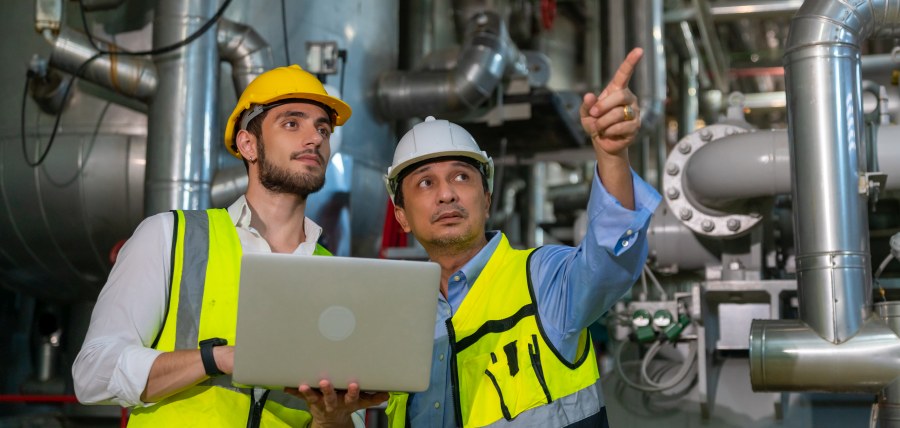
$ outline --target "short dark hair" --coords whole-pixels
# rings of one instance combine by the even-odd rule
[[[336,119],[336,114],[335,110],[320,102],[312,100],[300,99],[291,98],[279,101],[266,105],[262,112],[248,122],[246,130],[258,140],[262,137],[262,123],[267,116],[270,109],[284,104],[295,103],[305,103],[315,105],[323,109],[328,116],[332,130],[333,130]],[[235,151],[238,152],[236,145],[236,138],[237,134],[240,130],[240,116],[235,124],[236,128],[234,134],[235,141],[233,143],[235,146]],[[249,170],[249,166],[246,159],[241,158],[246,168]]]
[[[439,161],[455,160],[464,162],[472,166],[480,172],[481,179],[484,191],[488,193],[489,189],[486,175],[484,171],[484,166],[472,158],[464,156],[447,156],[443,157],[433,158],[417,162],[406,167],[399,173],[396,179],[396,187],[394,197],[394,205],[404,209],[404,198],[402,190],[402,182],[405,177],[423,165]]]

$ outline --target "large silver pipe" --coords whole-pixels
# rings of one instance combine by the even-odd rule
[[[810,329],[800,320],[754,320],[751,325],[750,338],[750,374],[752,387],[755,392],[768,391],[812,391],[877,393],[896,380],[900,374],[900,367],[897,363],[897,357],[900,353],[900,337],[879,317],[873,317],[861,326],[857,335],[842,344],[836,344],[822,340],[816,332]]]
[[[665,118],[664,103],[666,99],[666,74],[662,16],[664,4],[662,0],[632,2],[629,6],[635,8],[634,15],[636,32],[635,37],[635,45],[644,47],[644,56],[637,66],[634,87],[641,104],[642,130],[639,136],[644,158],[645,168],[656,167],[652,174],[645,175],[649,183],[659,186],[662,176],[662,166],[666,158],[667,148],[665,141]]]
[[[454,69],[446,71],[396,71],[383,74],[379,79],[377,89],[378,104],[383,118],[395,119],[419,116],[425,113],[439,115],[454,114],[470,111],[484,103],[491,95],[506,73],[526,73],[524,58],[510,38],[505,24],[496,12],[486,11],[475,14],[470,20],[465,45],[461,51]]]
[[[788,16],[797,12],[804,0],[773,1],[769,0],[748,0],[746,1],[719,1],[710,6],[710,12],[716,21],[724,21],[740,19],[762,19],[774,17]],[[665,14],[665,23],[676,23],[681,21],[695,19],[697,12],[696,8],[684,8],[673,10]]]
[[[691,156],[684,169],[684,188],[691,198],[706,207],[714,209],[723,209],[737,201],[788,194],[791,190],[790,155],[787,130],[771,129],[726,136],[701,147]],[[900,145],[896,144],[900,137],[900,125],[879,126],[877,133],[878,161],[880,172],[887,174],[888,178],[884,190],[893,191],[900,190]]]
[[[148,118],[148,138],[145,195],[145,216],[173,209],[202,209],[210,206],[211,158],[212,141],[217,140],[215,121],[218,67],[216,26],[188,45],[177,50],[154,57],[159,77],[159,88],[151,106]],[[153,47],[168,46],[183,39],[195,31],[214,15],[218,5],[216,0],[159,0],[155,12],[153,38]]]
[[[849,4],[823,0],[807,0],[793,19],[784,57],[786,81],[792,172],[795,235],[797,248],[797,269],[801,319],[825,340],[837,344],[847,341],[857,333],[870,312],[871,302],[871,273],[868,243],[867,195],[860,193],[860,181],[865,182],[866,160],[859,152],[863,135],[860,44],[873,35],[896,35],[895,25],[900,21],[900,2],[880,0]]]
[[[217,38],[218,54],[221,59],[230,63],[232,70],[232,78],[236,94],[240,94],[256,77],[273,67],[274,62],[270,45],[252,27],[221,18],[218,25]]]
[[[112,55],[102,55],[88,64],[80,76],[86,80],[127,96],[146,101],[155,94],[158,83],[156,69],[150,59],[143,57]],[[84,62],[91,58],[98,52],[90,43],[86,35],[63,25],[55,42],[50,58],[50,65],[61,70],[74,74]],[[103,50],[110,51],[121,50],[114,45],[95,39],[98,46]]]

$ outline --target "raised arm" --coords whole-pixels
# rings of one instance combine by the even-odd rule
[[[634,141],[640,126],[640,112],[636,97],[627,87],[636,66],[643,54],[643,49],[635,48],[627,56],[606,88],[598,95],[591,93],[585,94],[580,111],[581,123],[585,132],[590,136],[598,164],[598,174],[603,185],[612,196],[628,209],[634,209],[634,192],[627,149]]]

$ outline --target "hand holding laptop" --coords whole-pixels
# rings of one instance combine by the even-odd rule
[[[321,380],[318,385],[318,391],[303,383],[297,388],[284,388],[286,392],[306,401],[315,423],[338,423],[350,421],[350,414],[358,410],[378,405],[388,399],[388,392],[370,393],[360,391],[359,384],[351,383],[347,390],[342,391],[336,390],[329,380]]]

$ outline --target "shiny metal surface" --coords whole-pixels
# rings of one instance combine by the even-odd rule
[[[156,93],[157,83],[156,69],[152,61],[146,57],[101,55],[87,66],[81,76],[87,80],[112,90],[118,93],[146,101]],[[72,74],[86,61],[96,54],[97,50],[91,45],[86,35],[63,25],[55,42],[52,54],[50,58],[50,65]],[[120,49],[114,45],[95,39],[100,49],[113,51]]]
[[[747,199],[789,194],[791,189],[790,174],[790,157],[787,133],[782,130],[763,130],[755,132],[736,133],[717,140],[698,149],[685,166],[684,177],[684,185],[692,197],[702,205],[713,208],[724,208],[737,201],[743,202]]]
[[[788,119],[791,144],[794,214],[801,318],[825,339],[840,344],[855,335],[868,313],[871,302],[871,279],[868,242],[867,198],[859,193],[860,177],[866,170],[865,157],[858,154],[862,132],[862,98],[860,70],[860,44],[871,36],[893,34],[900,11],[893,2],[881,1],[867,2],[856,5],[824,1],[806,1],[793,19],[784,61],[789,110]],[[828,266],[830,260],[860,260],[859,267],[856,263]]]
[[[157,92],[149,110],[147,161],[144,209],[146,216],[173,209],[203,209],[209,207],[209,190],[212,173],[211,153],[213,142],[221,142],[221,133],[216,132],[215,110],[217,97],[216,84],[218,78],[217,35],[214,27],[189,45],[177,50],[154,57],[159,81]],[[202,26],[217,10],[218,2],[213,0],[182,1],[178,0],[160,0],[157,4],[154,21],[153,47],[164,47],[182,40]]]
[[[274,67],[274,62],[270,45],[251,27],[225,19],[221,19],[218,25],[217,38],[218,54],[221,59],[230,63],[235,93],[241,93],[251,81],[264,72]]]
[[[65,301],[95,298],[111,268],[110,253],[118,241],[126,239],[142,218],[146,120],[142,114],[96,99],[82,96],[75,99],[70,109],[94,116],[92,122],[70,123],[59,134],[43,165],[35,170],[23,162],[18,132],[7,130],[0,139],[0,244],[0,283],[23,294],[45,299]],[[28,126],[29,155],[33,160],[46,146],[53,122],[44,117],[39,127]]]
[[[748,1],[716,1],[710,7],[711,15],[718,21],[741,19],[759,19],[777,16],[794,15],[802,4],[804,0],[786,0],[782,1],[760,0]],[[670,10],[665,15],[665,22],[670,23],[693,19],[696,17],[697,9],[689,8]]]
[[[424,115],[451,115],[469,112],[484,103],[491,95],[505,74],[527,74],[524,58],[510,38],[505,24],[497,13],[487,11],[476,14],[469,20],[465,44],[460,52],[454,69],[445,71],[399,71],[384,73],[379,79],[377,90],[379,110],[384,117],[393,119],[415,117]]]
[[[750,379],[754,391],[815,391],[877,393],[894,381],[900,374],[900,367],[897,363],[897,357],[900,353],[900,338],[878,317],[871,317],[861,326],[856,335],[840,345],[823,340],[817,333],[799,320],[754,320],[751,326],[750,341]]]
[[[678,213],[673,213],[666,204],[660,204],[653,216],[648,230],[649,258],[654,269],[671,273],[701,269],[721,263],[722,242],[710,239],[695,233],[684,225],[677,217]]]

